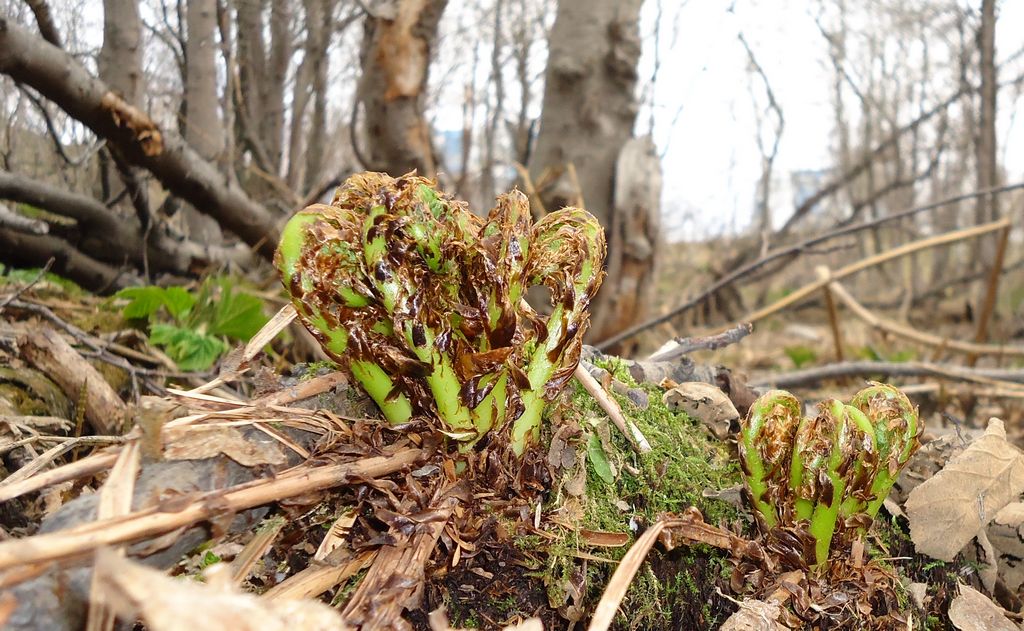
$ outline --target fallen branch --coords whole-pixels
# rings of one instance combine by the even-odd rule
[[[268,259],[272,257],[278,240],[278,230],[270,213],[224,179],[213,165],[206,161],[171,130],[158,128],[146,114],[125,104],[116,97],[107,85],[92,75],[75,59],[59,48],[32,34],[6,16],[0,16],[0,71],[19,83],[29,85],[88,127],[131,163],[147,169],[173,194],[187,201],[233,232]]]
[[[694,308],[719,291],[774,261],[788,257],[794,257],[809,250],[818,244],[913,216],[917,214],[982,196],[1006,193],[1024,188],[1024,181],[954,196],[921,206],[912,208],[873,220],[827,232],[804,240],[796,244],[772,252],[748,264],[734,270],[711,285],[697,295],[662,315],[639,324],[599,342],[596,346],[599,350],[603,350],[673,318]]]
[[[109,264],[130,261],[140,270],[147,261],[153,271],[185,275],[197,264],[251,264],[252,256],[246,247],[206,246],[166,234],[160,225],[145,231],[136,216],[120,216],[101,202],[88,196],[64,190],[49,183],[0,169],[0,198],[31,205],[55,214],[75,220],[74,235],[60,250],[77,249],[86,255]]]
[[[822,381],[846,377],[869,377],[879,375],[891,377],[919,377],[924,376],[948,379],[954,381],[966,381],[996,385],[1007,385],[1019,389],[1012,384],[1024,384],[1024,369],[971,368],[922,362],[909,362],[905,363],[864,361],[849,361],[821,366],[803,370],[765,376],[753,381],[754,387],[788,388],[812,385]]]
[[[19,342],[22,354],[30,363],[57,383],[69,398],[74,401],[80,400],[84,402],[85,417],[99,434],[115,435],[122,432],[126,411],[125,404],[97,370],[83,358],[53,329],[44,327],[29,334]]]
[[[921,250],[964,240],[1007,228],[1010,224],[1009,218],[993,222],[950,232],[909,243],[861,260],[833,272],[829,279],[820,279],[795,290],[783,298],[742,318],[746,322],[755,322],[778,312],[820,290],[830,282],[835,281],[880,264]]]
[[[717,350],[726,346],[737,343],[752,332],[753,328],[752,324],[744,322],[717,334],[701,337],[694,337],[676,338],[667,343],[655,353],[648,357],[646,361],[671,361],[689,353],[701,350]]]
[[[180,500],[164,507],[159,506],[135,511],[126,515],[89,522],[67,530],[45,533],[26,538],[0,542],[0,570],[7,570],[21,565],[65,560],[85,555],[101,547],[137,541],[149,537],[162,535],[226,513],[237,512],[265,504],[337,486],[381,477],[398,471],[417,462],[424,455],[420,449],[407,448],[385,455],[366,458],[348,463],[315,467],[301,467],[276,477],[249,482],[192,496],[182,509]]]
[[[97,292],[106,292],[141,284],[141,279],[132,272],[119,269],[83,254],[63,240],[51,235],[35,235],[4,228],[0,228],[0,251],[4,252],[4,262],[19,267],[43,267],[49,259],[53,259],[52,269],[56,273],[75,282],[86,289]]]
[[[859,303],[842,285],[829,277],[828,288],[852,313],[876,329],[923,344],[946,350],[967,354],[1000,356],[1005,357],[1024,357],[1024,346],[1005,346],[961,341],[942,337],[878,316]]]

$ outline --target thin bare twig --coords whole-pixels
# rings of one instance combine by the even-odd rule
[[[671,361],[690,353],[701,350],[716,350],[739,342],[753,331],[753,325],[747,322],[742,322],[719,333],[707,336],[697,336],[673,339],[670,343],[647,358],[647,361]]]
[[[751,385],[758,387],[768,387],[785,388],[810,385],[841,377],[866,377],[876,375],[886,375],[890,377],[919,377],[923,376],[1004,386],[1016,390],[1021,388],[1015,384],[1024,384],[1024,369],[1014,369],[967,368],[960,366],[945,365],[926,362],[909,362],[905,363],[864,361],[849,361],[820,366],[798,371],[769,375],[753,381]]]
[[[980,196],[1005,193],[1024,188],[1024,181],[954,196],[921,206],[912,208],[873,220],[831,231],[806,239],[794,245],[775,250],[760,258],[729,273],[692,298],[662,315],[639,324],[599,342],[596,346],[599,350],[604,350],[620,342],[665,322],[699,305],[714,294],[768,264],[786,257],[794,257],[823,242],[903,219],[914,215],[957,203]]]
[[[34,278],[29,283],[15,291],[4,299],[4,300],[0,305],[0,313],[12,302],[39,282],[45,275],[48,272],[55,261],[55,257],[50,257],[46,264],[42,267]]]

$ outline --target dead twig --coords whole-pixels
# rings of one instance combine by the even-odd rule
[[[1005,193],[1024,188],[1024,181],[1011,184],[972,192],[947,198],[925,205],[912,208],[873,220],[827,232],[804,240],[794,245],[779,249],[732,271],[695,296],[664,314],[629,328],[596,344],[598,350],[604,350],[620,342],[665,322],[699,305],[722,289],[749,275],[753,272],[779,259],[795,257],[824,242],[913,216],[917,214],[985,195]]]
[[[55,257],[50,257],[46,264],[41,268],[37,274],[29,283],[18,289],[4,299],[0,306],[0,313],[12,302],[39,282],[51,268],[55,261]]]
[[[977,355],[1011,357],[1024,357],[1024,346],[1004,346],[992,344],[983,344],[954,340],[927,333],[919,329],[886,319],[873,313],[861,304],[840,284],[829,277],[828,288],[853,314],[875,328],[906,339],[947,351]]]
[[[865,361],[847,361],[786,373],[765,376],[752,382],[755,387],[789,388],[816,384],[822,381],[845,377],[868,377],[876,375],[886,375],[890,377],[934,377],[992,385],[1018,391],[1024,383],[1024,369],[1003,369],[971,368],[922,362],[909,362],[905,363]]]
[[[1004,265],[1004,258],[1011,229],[1008,225],[999,235],[994,259],[986,287],[986,291],[978,319],[975,341],[980,344],[985,342],[988,337],[988,327],[995,305],[1000,278]],[[970,353],[966,359],[967,366],[974,367],[978,358],[978,354]]]
[[[835,360],[839,362],[844,361],[842,338],[837,310],[831,288],[833,284],[827,284],[823,289],[823,295],[828,315],[835,353]],[[830,276],[830,272],[826,266],[819,266],[816,270],[817,274],[820,279],[828,279]]]
[[[716,350],[737,343],[753,331],[752,323],[742,322],[719,333],[707,336],[698,336],[673,339],[656,352],[647,358],[647,361],[671,361],[690,353],[702,350]]]
[[[620,431],[628,440],[633,449],[641,454],[651,451],[652,447],[646,438],[635,424],[625,418],[618,404],[603,388],[584,366],[581,361],[577,366],[574,375],[587,391],[594,398]]]
[[[403,448],[385,455],[370,457],[347,463],[314,467],[301,466],[272,478],[243,483],[230,488],[195,494],[183,508],[180,501],[166,506],[154,506],[121,516],[97,520],[67,530],[47,533],[0,543],[0,571],[27,564],[65,560],[88,554],[100,547],[126,543],[167,533],[225,513],[238,512],[261,505],[341,485],[389,475],[414,464],[424,455],[421,449]]]

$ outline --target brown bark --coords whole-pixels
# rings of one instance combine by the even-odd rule
[[[120,435],[124,432],[125,404],[97,370],[72,348],[56,331],[50,328],[43,328],[30,333],[19,342],[22,354],[32,365],[55,381],[70,399],[84,403],[84,416],[98,435]]]
[[[216,0],[189,0],[186,11],[187,27],[187,38],[185,44],[186,70],[184,100],[186,104],[184,122],[184,139],[203,158],[214,164],[220,164],[224,148],[224,133],[218,113],[219,107],[215,58],[216,49],[215,32],[217,28]],[[183,210],[189,236],[203,243],[221,243],[222,235],[219,226],[212,218],[203,215],[193,207],[187,206]]]
[[[92,76],[75,60],[59,49],[31,34],[4,16],[0,16],[0,71],[18,82],[31,86],[103,138],[127,160],[150,171],[168,190],[211,216],[269,259],[273,254],[279,233],[268,211],[225,181],[214,166],[203,159],[171,130],[162,130],[146,115],[116,98],[105,83]]]
[[[226,247],[205,247],[189,241],[173,238],[159,229],[151,230],[148,235],[148,250],[144,251],[145,232],[136,218],[119,216],[103,204],[87,196],[74,193],[48,183],[0,170],[0,198],[28,204],[76,220],[74,229],[62,228],[62,236],[67,240],[60,249],[77,249],[83,254],[96,260],[117,265],[127,261],[140,269],[147,259],[152,271],[186,275],[193,269],[211,264],[233,263],[243,265],[251,262],[251,256],[246,249]]]
[[[628,217],[616,218],[616,193],[613,186],[621,150],[632,137],[638,107],[635,96],[638,63],[641,50],[638,24],[641,0],[611,1],[561,0],[549,41],[549,55],[539,135],[530,165],[532,180],[538,184],[545,208],[557,209],[582,194],[586,208],[598,218],[607,230],[616,225],[631,226],[635,221]],[[621,292],[640,290],[637,278],[626,279],[609,274],[593,305],[594,318],[590,334],[595,339],[602,339],[642,318],[648,305],[638,296],[624,297]],[[609,236],[610,261],[625,247],[624,236],[613,232]],[[545,171],[562,172],[549,185],[543,186]],[[575,168],[579,187],[571,175],[570,164]],[[624,207],[621,212],[630,212],[634,208]],[[658,212],[646,207],[642,212]]]
[[[86,289],[96,292],[108,292],[135,285],[141,284],[141,280],[133,274],[98,261],[81,253],[59,238],[49,235],[33,235],[0,227],[0,251],[4,252],[3,262],[20,267],[43,267],[52,258],[51,271],[69,279]]]
[[[429,68],[439,22],[448,0],[398,0],[389,14],[369,14],[366,19],[361,55],[362,73],[359,88],[359,98],[365,114],[365,130],[369,148],[368,168],[389,173],[396,176],[414,169],[427,176],[434,176],[436,168],[429,127],[424,115],[425,97]]]
[[[607,277],[617,279],[615,294],[606,295],[601,311],[595,313],[593,326],[611,335],[647,315],[654,300],[657,277],[657,263],[661,240],[660,196],[662,187],[660,163],[655,144],[650,136],[628,140],[619,153],[615,175],[614,201],[610,237],[617,247],[609,250],[607,261]],[[626,356],[632,355],[636,344],[624,344],[617,348],[616,353]]]
[[[62,41],[59,32],[56,27],[51,10],[46,0],[26,0],[26,4],[30,7],[34,15],[41,34],[44,39],[58,48],[62,48]]]

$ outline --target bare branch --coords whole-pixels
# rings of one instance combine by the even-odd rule
[[[99,292],[115,290],[125,287],[140,284],[140,279],[129,272],[123,271],[89,257],[79,251],[62,239],[48,235],[31,235],[6,229],[0,227],[0,249],[9,253],[10,258],[4,257],[9,263],[24,267],[42,267],[53,257],[53,271],[74,281],[86,289]]]
[[[24,0],[34,14],[40,33],[45,40],[59,48],[63,47],[60,35],[58,31],[48,4],[45,0]]]
[[[272,257],[278,234],[274,221],[266,209],[250,199],[241,191],[226,183],[215,167],[203,159],[173,131],[160,129],[143,113],[129,106],[113,95],[104,83],[89,74],[87,70],[66,53],[28,32],[5,16],[0,16],[0,71],[10,76],[16,81],[33,87],[106,140],[128,161],[150,170],[167,189],[218,221],[268,258]]]
[[[1000,194],[1024,188],[1024,181],[1009,185],[958,195],[866,222],[824,233],[802,241],[794,245],[776,250],[750,263],[737,268],[695,296],[667,313],[632,327],[608,338],[595,345],[599,349],[604,349],[667,321],[695,307],[714,294],[764,266],[780,259],[796,256],[823,242],[910,217],[917,214],[953,204],[980,196]]]

